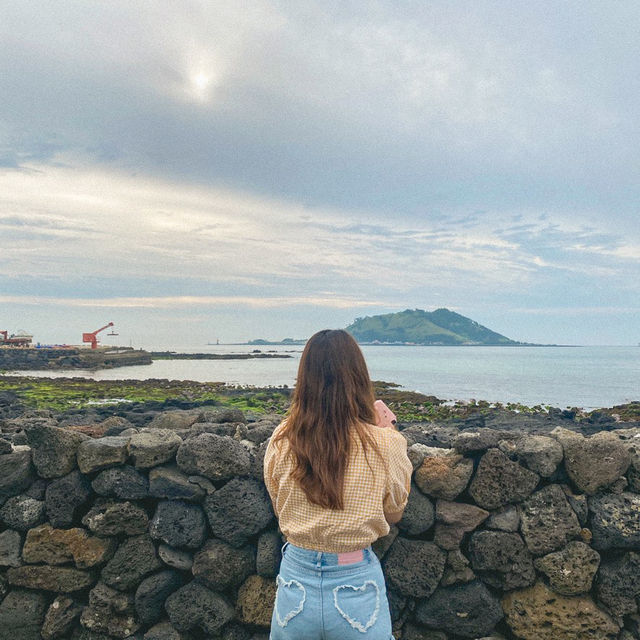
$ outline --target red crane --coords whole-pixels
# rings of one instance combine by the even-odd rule
[[[109,322],[109,323],[96,331],[92,332],[83,333],[82,339],[83,343],[91,343],[91,349],[96,349],[98,345],[97,334],[105,329],[109,327],[114,326],[114,322]]]

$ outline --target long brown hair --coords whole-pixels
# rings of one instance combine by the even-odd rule
[[[284,427],[276,436],[275,441],[287,438],[294,461],[292,476],[299,484],[310,502],[328,508],[340,510],[344,509],[343,490],[345,473],[351,449],[351,436],[355,429],[366,454],[370,445],[378,454],[377,444],[364,425],[375,423],[374,394],[364,357],[354,338],[344,330],[322,330],[312,336],[306,344],[299,365],[296,385],[293,394],[291,408]]]

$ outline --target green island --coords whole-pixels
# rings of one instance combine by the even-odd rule
[[[431,312],[418,309],[409,309],[399,312],[356,318],[346,329],[360,344],[403,345],[478,346],[541,346],[530,343],[515,341],[488,328],[469,318],[445,308],[441,308]],[[273,341],[262,339],[254,339],[245,344],[251,345],[304,345],[307,340],[286,338],[280,341]]]
[[[524,346],[529,344],[512,340],[483,326],[471,319],[445,308],[441,308],[432,312],[416,309],[408,309],[401,312],[357,318],[353,323],[346,328],[360,343],[403,344],[418,345],[459,345]]]

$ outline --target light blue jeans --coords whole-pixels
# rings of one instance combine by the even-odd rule
[[[384,577],[378,558],[369,546],[364,551],[362,561],[339,565],[337,554],[303,549],[287,542],[283,547],[283,558],[277,578],[277,589],[271,625],[270,640],[349,640],[362,638],[368,640],[392,640],[391,621]]]

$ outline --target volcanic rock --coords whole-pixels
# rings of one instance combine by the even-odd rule
[[[78,465],[82,473],[88,474],[111,466],[123,464],[126,460],[128,455],[127,448],[129,438],[120,436],[107,436],[101,438],[84,440],[78,447],[77,452],[77,457]]]
[[[121,591],[126,591],[137,587],[143,578],[162,567],[160,562],[156,555],[156,551],[151,538],[147,535],[141,535],[136,537],[128,538],[120,544],[113,557],[102,570],[101,575],[103,581],[109,586]]]
[[[272,616],[276,592],[276,585],[274,580],[257,575],[251,575],[241,586],[238,591],[237,603],[236,607],[238,614],[238,619],[244,623],[269,628],[271,623]]]
[[[248,539],[266,528],[272,521],[274,516],[269,496],[263,483],[251,478],[234,478],[214,493],[209,495],[205,500],[205,510],[214,535],[228,542],[235,547],[242,547]]]
[[[9,528],[24,531],[43,522],[46,516],[45,503],[44,501],[34,499],[28,496],[23,494],[8,499],[0,509],[0,521]]]
[[[593,547],[599,550],[617,549],[640,549],[640,495],[633,493],[623,493],[619,495],[607,494],[589,497],[589,507],[592,517]]]
[[[141,507],[131,502],[100,501],[96,503],[82,519],[82,523],[95,533],[104,536],[111,536],[120,534],[135,535],[143,533],[147,530],[148,518],[146,511]]]
[[[477,504],[486,509],[496,509],[507,504],[520,502],[533,492],[539,481],[539,476],[515,462],[510,461],[504,453],[494,448],[486,452],[481,459],[474,477],[469,486],[469,493]]]
[[[506,622],[516,636],[524,640],[601,640],[616,640],[620,627],[604,612],[598,608],[589,596],[565,596],[555,593],[539,581],[534,586],[521,590],[509,592],[502,598],[502,604],[506,617]]]
[[[147,497],[149,490],[149,481],[146,476],[138,471],[133,467],[129,465],[123,465],[123,466],[106,469],[100,472],[91,483],[92,488],[97,494],[107,497],[114,497],[127,500],[141,499]]]
[[[561,488],[557,485],[549,485],[530,496],[521,506],[521,530],[526,543],[530,551],[535,555],[544,555],[561,548],[571,539],[580,536],[581,528],[575,513],[571,508]]]
[[[78,510],[86,504],[91,495],[89,480],[76,469],[65,476],[54,480],[47,486],[45,497],[46,509],[50,524],[55,527],[72,527]]]
[[[183,580],[178,572],[171,570],[165,570],[147,577],[143,580],[138,587],[135,594],[135,607],[137,618],[142,625],[146,626],[151,625],[159,621],[164,612],[164,603],[169,595],[182,586]]]
[[[465,584],[459,584],[449,587],[436,589],[432,596],[418,603],[415,612],[416,619],[421,623],[434,628],[439,629],[462,638],[478,638],[489,633],[502,618],[503,614],[499,600],[488,591],[484,584],[476,580]]]
[[[451,450],[432,448],[426,456],[415,473],[415,482],[423,493],[433,497],[453,500],[465,489],[473,472],[473,460]]]
[[[248,474],[251,460],[249,454],[243,445],[229,437],[205,433],[181,443],[176,458],[178,466],[184,473],[202,475],[214,481],[224,480]]]
[[[25,431],[28,442],[32,449],[33,462],[39,476],[46,478],[60,477],[69,473],[77,466],[76,453],[79,446],[82,442],[89,439],[87,435],[62,428],[35,423],[25,425]]]
[[[149,527],[149,531],[152,538],[161,540],[172,547],[185,547],[191,549],[198,549],[202,544],[206,536],[206,522],[205,515],[201,507],[181,500],[166,500],[158,503],[155,514],[152,519]]]
[[[577,595],[591,591],[593,579],[597,572],[600,562],[600,555],[587,544],[577,541],[572,541],[559,551],[551,553],[534,561],[535,568],[547,576],[552,590],[563,595]]]
[[[220,540],[214,539],[209,539],[198,553],[194,554],[192,573],[197,580],[215,591],[223,591],[230,586],[236,586],[243,582],[247,577],[255,571],[256,563],[255,551],[248,547],[237,549]]]
[[[179,446],[182,444],[182,439],[176,434],[170,431],[157,429],[144,429],[130,437],[128,447],[128,451],[134,465],[137,469],[150,468],[169,461],[174,458]]]
[[[418,535],[426,531],[432,527],[435,521],[435,513],[433,505],[429,499],[422,493],[418,489],[414,484],[409,494],[408,501],[401,519],[398,523],[398,528],[408,535]]]
[[[433,543],[419,540],[411,540],[401,537],[397,537],[386,554],[384,561],[385,574],[390,586],[402,594],[413,597],[429,597],[436,588],[443,574],[446,560],[446,553]]]

